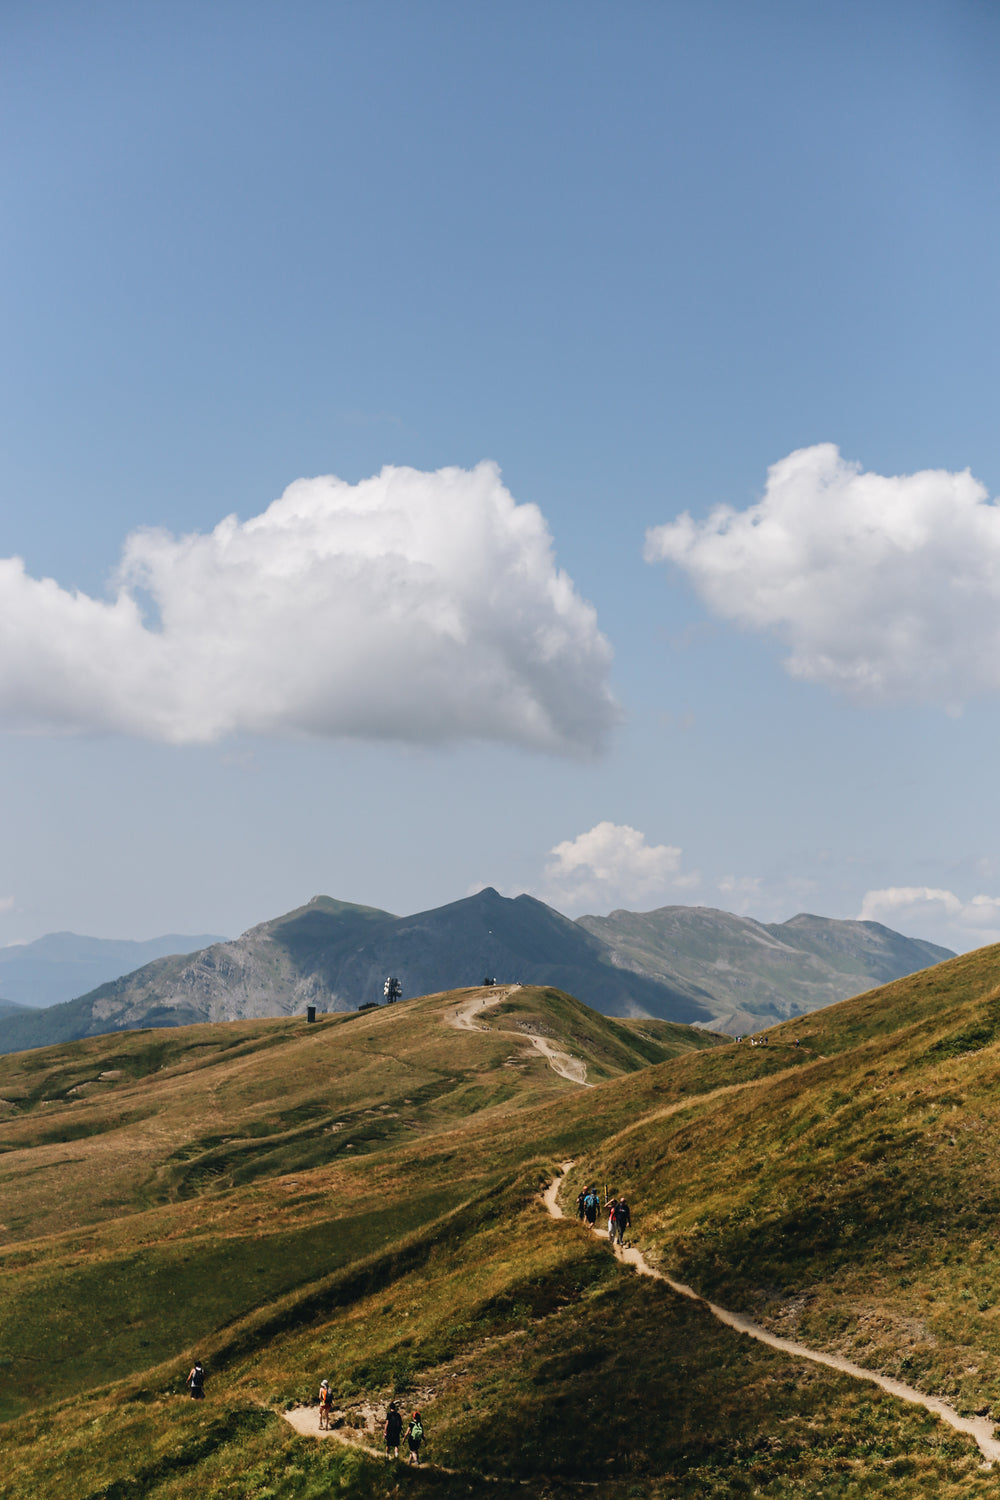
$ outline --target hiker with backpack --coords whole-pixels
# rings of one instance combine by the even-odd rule
[[[631,1218],[629,1206],[626,1200],[623,1196],[618,1201],[615,1211],[615,1220],[618,1244],[625,1246],[624,1234],[631,1226]]]
[[[618,1201],[616,1196],[606,1201],[605,1207],[608,1213],[607,1228],[608,1237],[610,1244],[614,1247],[617,1235],[617,1221],[616,1214]]]
[[[595,1228],[597,1212],[599,1205],[599,1197],[592,1186],[587,1192],[584,1201],[584,1214],[586,1222],[591,1228]]]
[[[390,1450],[393,1450],[393,1455],[397,1460],[399,1457],[399,1446],[403,1425],[403,1420],[395,1402],[391,1402],[388,1409],[384,1430],[386,1457],[390,1457]]]
[[[410,1461],[419,1466],[419,1450],[424,1434],[419,1411],[415,1410],[406,1433],[406,1439],[410,1452]]]
[[[327,1380],[323,1378],[319,1391],[319,1426],[320,1430],[329,1429],[330,1416],[332,1407],[332,1393]]]
[[[200,1360],[196,1359],[187,1379],[186,1383],[189,1389],[192,1399],[204,1399],[204,1389],[205,1373]]]
[[[578,1220],[583,1221],[585,1212],[584,1205],[586,1195],[589,1189],[586,1187],[578,1194],[577,1203]]]

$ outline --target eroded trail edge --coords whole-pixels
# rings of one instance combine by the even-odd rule
[[[706,1307],[717,1320],[729,1327],[784,1353],[822,1365],[859,1380],[874,1384],[892,1396],[927,1409],[956,1430],[974,1439],[985,1459],[991,1464],[1000,1460],[1000,1443],[994,1435],[994,1423],[987,1418],[962,1416],[948,1403],[937,1397],[928,1395],[893,1378],[879,1374],[836,1355],[814,1350],[797,1342],[776,1335],[741,1314],[730,1311],[710,1302],[690,1287],[676,1281],[652,1267],[637,1248],[614,1248],[615,1257],[633,1266],[640,1274],[665,1283],[675,1292]],[[575,1163],[569,1161],[561,1164],[560,1172],[541,1196],[547,1211],[554,1219],[566,1218],[558,1199],[559,1189],[566,1173]]]
[[[594,1087],[586,1081],[586,1065],[579,1059],[553,1046],[547,1039],[523,1032],[502,1028],[480,1028],[475,1023],[473,1017],[483,1010],[500,1004],[521,985],[511,985],[485,995],[479,995],[459,1008],[445,1020],[454,1027],[463,1030],[491,1029],[502,1035],[513,1037],[522,1043],[527,1043],[541,1054],[556,1073],[569,1081],[585,1087]]]

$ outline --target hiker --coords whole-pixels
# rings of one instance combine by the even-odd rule
[[[388,1409],[384,1430],[386,1457],[390,1457],[390,1449],[394,1458],[399,1459],[399,1446],[403,1425],[403,1420],[395,1402],[391,1402]]]
[[[607,1229],[609,1242],[614,1246],[616,1237],[616,1219],[617,1197],[606,1200],[605,1207],[608,1214]]]
[[[587,1193],[584,1202],[585,1218],[587,1223],[591,1228],[595,1228],[597,1212],[599,1205],[599,1198],[592,1186]]]
[[[624,1247],[624,1237],[625,1231],[631,1227],[630,1209],[625,1198],[619,1198],[615,1211],[615,1220],[618,1243]]]
[[[332,1403],[332,1394],[327,1380],[323,1378],[319,1390],[319,1429],[328,1429]]]
[[[578,1219],[582,1221],[585,1213],[584,1204],[587,1193],[589,1189],[585,1187],[578,1195],[577,1202],[577,1207]]]
[[[196,1399],[204,1399],[204,1389],[205,1373],[200,1360],[196,1359],[187,1379],[186,1383],[190,1390],[191,1398]]]
[[[406,1433],[406,1439],[410,1452],[410,1461],[419,1466],[419,1451],[424,1433],[419,1411],[415,1410]]]

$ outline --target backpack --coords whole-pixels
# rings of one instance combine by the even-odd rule
[[[410,1435],[417,1443],[423,1438],[423,1429],[422,1424],[418,1421],[411,1423]]]
[[[204,1370],[200,1365],[196,1365],[193,1369],[190,1378],[190,1384],[192,1389],[200,1389],[204,1383]]]

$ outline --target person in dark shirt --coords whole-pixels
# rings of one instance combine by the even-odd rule
[[[398,1459],[400,1438],[402,1433],[403,1421],[395,1402],[391,1402],[388,1409],[384,1430],[386,1456],[390,1457],[390,1450],[393,1450],[393,1456]]]

